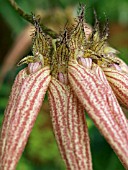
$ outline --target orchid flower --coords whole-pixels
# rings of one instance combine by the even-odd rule
[[[117,97],[126,106],[128,97],[127,99],[126,93],[128,81],[127,73],[123,72],[120,65],[116,63],[114,59],[112,60],[110,56],[111,51],[115,51],[107,45],[106,40],[99,36],[99,31],[96,26],[92,34],[84,20],[84,12],[83,8],[81,13],[77,20],[77,24],[70,30],[65,30],[63,35],[60,36],[59,41],[53,46],[51,45],[53,41],[47,36],[43,32],[37,19],[33,17],[35,25],[35,32],[33,38],[33,56],[26,57],[20,61],[18,65],[27,63],[28,67],[20,71],[14,82],[8,105],[5,111],[5,115],[1,132],[0,145],[0,166],[1,170],[15,170],[18,162],[22,154],[35,121],[43,101],[46,91],[48,91],[49,102],[51,110],[51,118],[54,132],[59,149],[62,157],[68,170],[92,170],[92,163],[89,138],[87,125],[84,112],[85,109],[92,120],[93,120],[96,126],[115,152],[126,169],[128,169],[128,127],[127,120],[118,102]],[[109,52],[105,52],[105,49],[109,49]],[[122,75],[115,79],[116,75]],[[123,98],[120,97],[124,91]],[[125,73],[125,78],[122,78]],[[120,71],[117,67],[118,67],[122,70]],[[111,69],[110,71],[106,69]]]

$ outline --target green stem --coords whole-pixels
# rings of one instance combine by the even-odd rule
[[[8,0],[13,8],[16,10],[14,11],[17,11],[19,15],[27,21],[33,24],[33,22],[32,15],[30,15],[24,12],[18,5],[14,0]],[[57,36],[57,34],[53,31],[42,24],[41,25],[42,29],[44,32],[45,33],[53,38],[56,38]]]

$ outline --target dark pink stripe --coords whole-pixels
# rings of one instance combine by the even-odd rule
[[[123,148],[124,144],[123,145],[122,147],[122,144],[119,143],[117,139],[116,142],[121,150],[122,150],[122,153],[119,152],[117,147],[115,147],[112,143],[112,146],[115,150],[119,157],[121,161],[126,163],[126,160],[124,155],[123,157],[124,153],[126,155],[128,155],[127,151],[126,150],[128,149],[125,148],[124,150],[124,146]],[[111,145],[111,141],[109,137],[110,135],[106,136],[108,135],[105,135],[107,140],[108,140]],[[107,129],[111,132],[111,129],[108,129],[108,128],[105,124],[107,123],[104,122],[104,127],[107,127]],[[112,137],[111,140],[114,136],[114,141],[115,139],[114,135],[115,134],[111,133],[111,137]],[[93,119],[97,126],[98,128],[99,126],[95,120],[95,118]],[[73,79],[75,79],[74,81],[76,82],[76,79],[73,77]],[[119,137],[119,134],[117,131],[118,135]],[[102,133],[102,128],[101,131]],[[83,90],[82,88],[81,90]],[[77,83],[78,85],[78,82]]]
[[[68,93],[70,94],[68,98],[67,112],[67,118],[68,128],[70,132],[71,139],[73,146],[73,150],[75,151],[73,151],[75,156],[78,167],[78,169],[82,169],[81,168],[79,165],[79,159],[77,154],[78,154],[76,149],[76,145],[75,140],[76,139],[78,134],[76,134],[74,130],[75,130],[76,126],[75,123],[77,122],[74,122],[74,117],[76,120],[76,115],[74,115],[74,112],[77,114],[75,110],[74,104],[75,106],[76,102],[75,101],[76,97],[72,95],[71,91]],[[78,142],[77,147],[79,147],[80,143],[79,144]],[[72,107],[70,108],[71,110],[68,109],[69,107],[70,106]],[[69,118],[71,115],[72,119]],[[71,111],[73,112],[68,112],[70,111],[73,110]],[[72,106],[71,104],[72,101]],[[82,149],[81,152],[82,154]]]
[[[120,87],[119,89],[118,86],[117,87],[114,83],[110,82],[112,88],[115,93],[115,94],[120,101],[121,103],[122,101],[122,105],[123,103],[127,108],[128,106],[128,97],[125,92],[124,94],[121,89],[120,91]],[[117,92],[118,90],[119,94]],[[124,98],[122,98],[123,95]],[[125,97],[125,101],[124,99]],[[108,79],[108,81],[109,81],[109,80]],[[124,103],[125,103],[126,104],[124,104]]]
[[[121,83],[122,84],[127,88],[128,88],[127,84],[125,83],[123,83],[125,82],[121,80],[125,78],[124,77],[122,74],[122,79],[118,79],[118,76],[117,78],[112,76],[106,75],[108,77],[116,81]],[[125,80],[128,82],[128,79]]]
[[[81,65],[79,65],[80,69],[84,70],[84,72],[85,72],[87,76],[90,76],[88,77],[92,80],[89,80],[96,83],[94,85],[96,86],[94,88],[96,89],[99,85],[101,89],[102,88],[105,90],[103,94],[103,92],[99,90],[99,94],[101,95],[104,100],[106,100],[106,98],[104,94],[106,92],[106,88],[105,88],[104,84],[98,84],[97,81],[97,77],[93,74],[92,76],[92,73],[89,73],[86,71],[85,70],[82,66],[81,68]],[[69,66],[72,67],[75,71],[79,73],[82,78],[85,78],[85,76],[79,71],[80,70],[75,67],[71,65]],[[91,89],[91,90],[94,94],[96,96],[94,89]],[[91,82],[88,82],[88,86],[92,87],[90,86],[91,84]],[[102,86],[104,87],[101,87]]]
[[[25,119],[22,123],[24,124],[21,125],[22,129],[20,129],[19,135],[17,139],[19,138],[21,134],[24,130],[24,128],[23,128],[26,123],[24,123],[28,121],[27,120],[30,114],[29,115],[30,111],[31,110],[32,110],[35,105],[34,106],[34,101],[35,101],[39,91],[42,86],[42,85],[48,77],[47,75],[41,83],[40,81],[40,84],[33,97],[33,99],[30,104],[28,110],[25,112],[29,114],[26,114],[26,117],[23,118]],[[26,95],[26,97],[24,101],[25,101],[23,104],[23,108],[22,106],[21,110],[25,108],[24,107],[26,103],[26,101],[28,97],[31,92],[31,90],[33,87],[33,85],[37,82],[34,81]],[[19,119],[18,123],[19,125],[20,120],[20,116],[19,118],[18,121]],[[16,131],[19,127],[17,125]],[[39,103],[40,105],[43,103]],[[37,79],[39,77],[38,75]],[[17,109],[18,111],[18,108]]]
[[[20,127],[19,134],[19,135],[16,140],[18,141],[20,137],[24,131],[25,130],[25,126],[30,115],[30,110],[31,110],[35,107],[34,103],[36,99],[37,95],[38,97],[38,91],[39,93],[41,86],[42,88],[42,85],[48,77],[47,75],[42,82],[40,82],[38,89],[36,91],[30,104],[30,106],[26,112],[27,113],[29,114],[26,114],[26,117],[24,117],[24,121],[22,123],[24,124],[21,125],[22,129]],[[32,128],[33,124],[35,121],[37,115],[36,114],[33,120],[32,118],[31,126],[30,127]],[[15,151],[16,147],[16,144],[13,149],[12,147],[12,151]],[[27,137],[28,136],[31,130],[31,129],[29,129],[28,133]],[[26,103],[23,103],[23,106],[21,110],[24,108],[24,104]],[[43,104],[41,103],[39,103],[39,107]],[[31,91],[31,87],[29,92],[28,90],[28,93],[32,92]],[[36,110],[37,114],[38,114],[39,108],[37,112]],[[28,141],[24,141],[25,143]],[[19,120],[20,122],[20,119]],[[23,144],[24,146],[24,143]]]
[[[56,114],[53,116],[52,111],[53,109],[55,113],[57,113],[56,103],[53,96],[51,91],[49,87],[49,91],[48,89],[50,97],[49,98],[51,99],[50,104],[51,102],[54,107],[51,106],[51,115],[52,119],[53,123],[52,121],[53,124],[54,132],[57,136],[56,135],[57,139],[57,143],[58,141],[59,145],[61,148],[59,148],[63,158],[64,158],[64,160],[66,163],[67,168],[70,169],[70,165],[66,155],[66,151],[63,145],[62,139],[61,136],[62,136],[59,125],[58,120],[58,115]],[[55,126],[54,124],[55,122]]]
[[[124,135],[124,138],[121,140],[126,139],[128,139],[127,131],[128,129],[126,125],[126,120],[125,120],[126,118],[124,117],[124,113],[123,113],[119,104],[111,88],[109,83],[108,82],[106,77],[105,76],[104,72],[102,72],[102,71],[99,67],[98,69],[99,73],[98,73],[100,77],[104,77],[104,79],[103,83],[105,83],[107,88],[108,88],[108,95],[107,93],[108,99],[108,103],[111,109],[111,112],[114,113],[110,115],[112,116],[115,123],[119,125],[120,129]]]
[[[123,105],[124,102],[125,102],[125,104],[127,108],[128,106],[128,102],[126,102],[125,101],[127,101],[128,101],[128,97],[127,93],[123,93],[123,92],[116,84],[115,86],[115,82],[112,81],[117,81],[117,85],[118,83],[118,82],[123,85],[127,90],[128,86],[128,85],[121,80],[114,77],[108,76],[108,75],[106,76],[112,80],[108,80],[111,84],[111,86],[113,89],[115,93],[118,97],[119,98],[121,99]],[[123,95],[125,99],[125,100],[122,98]],[[116,92],[118,91],[120,94],[120,95]]]
[[[87,146],[85,147],[86,151],[86,158],[88,170],[92,170],[92,162],[90,148],[90,143],[89,139],[88,130],[87,124],[85,118],[84,109],[82,105],[80,104],[78,100],[77,99],[78,104],[77,111],[79,117],[77,118],[79,118],[79,122],[83,121],[82,122],[82,125],[81,126],[82,130],[80,130],[81,134],[82,135],[83,135],[83,140],[82,138],[83,142],[83,145]],[[85,133],[82,134],[83,131]]]
[[[17,96],[18,98],[17,89],[20,88],[21,84],[20,80],[19,82],[19,76],[22,74],[20,73],[25,71],[23,69],[17,76],[17,78],[16,78],[12,88],[10,98],[9,98],[8,104],[5,111],[4,116],[4,120],[3,121],[1,135],[1,139],[5,137],[8,132],[9,126],[7,129],[7,123],[8,125],[10,121],[11,121],[9,113],[10,109],[14,108],[14,103],[16,106],[16,103],[14,101],[16,101]],[[17,88],[16,85],[16,84],[18,84]],[[6,128],[6,131],[3,129]],[[12,102],[9,102],[9,101],[13,101]]]
[[[110,132],[108,133],[112,135],[111,136],[115,142],[119,144],[117,145],[120,146],[120,149],[121,147],[124,152],[124,149],[117,140],[115,141],[115,137],[113,136],[115,136],[112,130],[112,128],[108,127],[108,125],[104,119],[103,120],[101,116],[100,120],[103,122],[104,122],[104,127],[107,127],[107,130]],[[86,96],[84,95],[86,100],[88,99],[88,101],[89,105],[95,109],[95,113],[98,117],[99,115],[96,113],[100,113],[100,110],[97,110],[97,108],[90,100],[89,96]],[[79,85],[81,90],[83,94],[85,94],[85,92],[83,88],[84,87],[80,85],[82,84],[78,83],[78,80],[73,76],[75,75],[72,75],[69,71],[69,73],[72,77],[77,85]],[[89,114],[93,120],[96,124],[97,126],[101,131],[102,133],[102,129],[100,129],[100,125],[95,122],[95,118],[93,118],[93,116],[88,109]],[[119,128],[118,130],[117,128],[117,134],[118,132]],[[108,139],[108,136],[105,137]],[[119,134],[117,135],[121,137]],[[108,113],[109,115],[111,114],[109,113]],[[107,117],[107,112],[106,115]],[[113,147],[115,148],[114,145]],[[93,90],[92,88],[91,90]]]
[[[76,169],[78,165],[77,166],[75,158],[72,152],[70,152],[68,151],[70,150],[71,151],[72,150],[71,145],[72,145],[70,137],[68,135],[67,123],[67,119],[66,116],[65,118],[66,114],[64,110],[61,110],[62,115],[60,115],[64,117],[61,119],[63,120],[63,124],[65,132],[64,130],[64,134],[61,135],[65,136],[67,142],[66,145],[67,150],[65,151],[68,152],[70,153],[67,153],[71,155],[70,156],[69,164],[71,160],[71,162],[75,162],[71,164],[75,167],[73,168]],[[59,99],[60,99],[60,104],[61,102],[63,106],[64,104],[63,101],[62,96],[61,98],[60,93],[57,87],[56,86],[53,82],[52,80],[51,83],[54,87],[55,90],[57,91]],[[62,87],[61,83],[58,84]],[[65,93],[67,93],[65,89],[64,88]],[[61,109],[65,107],[64,105],[62,108]]]
[[[22,116],[20,113],[18,114],[16,114],[12,116],[10,129],[10,133],[8,135],[10,136],[8,140],[7,141],[8,144],[10,143],[11,145],[11,141],[13,141],[12,135],[13,136],[16,130],[17,131],[18,131],[19,136],[16,138],[16,141],[18,141],[21,135],[21,134],[24,130],[24,128],[23,128],[27,119],[29,115],[28,113],[25,118],[24,117],[25,121],[23,121],[19,131],[17,129],[20,127],[16,126],[14,129],[13,124],[17,124],[18,125],[20,121],[20,116]],[[26,101],[29,95],[27,95],[27,94],[31,93],[31,90],[36,81],[35,81],[42,73],[41,71],[41,73],[37,75],[38,76],[33,79],[35,79],[31,85],[30,83],[30,90],[29,88],[28,90],[26,93],[26,96],[25,101]],[[6,143],[7,148],[5,148],[6,150],[3,156],[4,158],[7,150],[8,153],[8,151],[10,147],[11,146],[7,145]],[[24,83],[27,81],[28,83],[30,79],[31,81],[31,77],[30,77],[27,79],[29,80],[25,79]],[[40,88],[42,84],[45,80],[46,80],[48,76],[46,76],[43,81],[42,83],[41,81]],[[15,151],[16,147],[17,144],[15,144],[12,151]],[[17,103],[21,103],[20,102],[20,100],[21,96],[19,96],[19,98],[17,102]],[[21,109],[21,111],[24,107],[26,102],[25,103],[24,101],[23,106]],[[16,112],[20,111],[18,109],[18,104],[17,105],[17,107]],[[38,92],[37,90],[37,92],[34,97],[36,97],[36,96]],[[29,87],[28,85],[28,89]],[[25,95],[24,93],[23,95]],[[29,131],[28,133],[30,133]],[[31,107],[31,104],[30,105]]]
[[[20,78],[24,72],[25,70],[25,69],[21,71],[20,71],[15,80],[12,88],[11,96],[10,96],[8,105],[5,111],[5,115],[3,125],[2,124],[3,133],[1,133],[1,150],[0,148],[1,152],[0,150],[1,154],[0,153],[1,157],[3,153],[2,154],[3,140],[5,136],[7,136],[10,129],[10,126],[8,127],[7,125],[11,125],[12,123],[11,119],[13,118],[9,115],[11,110],[15,108],[17,102],[16,99],[17,98],[19,97],[17,93],[17,89],[19,88],[19,90],[22,82],[22,78],[21,80]],[[6,137],[5,146],[6,147],[7,145],[7,139]],[[2,157],[1,159],[0,161],[2,161]],[[12,105],[16,104],[15,105],[15,106]],[[15,100],[15,104],[14,102]],[[5,151],[5,148],[4,149]]]
[[[126,122],[123,121],[124,124],[122,124],[122,121],[121,124],[115,120],[114,115],[118,114],[117,113],[117,111],[115,114],[115,111],[116,110],[111,110],[114,111],[114,113],[111,114],[112,117],[113,115],[113,119],[111,119],[109,119],[110,123],[112,120],[114,120],[115,123],[119,125],[120,128],[124,128],[124,125]],[[121,115],[121,111],[119,109],[120,106],[119,105],[115,97],[115,102],[118,108],[118,110],[120,113]],[[109,99],[112,97],[113,91],[111,95],[107,93],[105,93],[109,95],[107,97],[107,101],[108,103]],[[125,131],[124,132],[126,133],[123,133],[126,140],[128,137],[128,136],[126,132],[128,130],[124,129]],[[83,68],[82,67],[82,69],[83,69]],[[78,70],[78,72],[79,72],[79,71]],[[82,77],[82,74],[81,75]],[[84,77],[84,76],[83,75],[83,77]],[[107,86],[107,88],[108,88],[108,87]],[[104,89],[105,91],[105,88]],[[109,89],[110,91],[110,88]],[[113,102],[113,101],[112,100],[112,102]],[[110,103],[111,105],[111,102]],[[122,113],[123,115],[123,112]],[[122,117],[122,119],[123,119],[123,118]],[[125,127],[126,129],[126,126]]]
[[[109,73],[113,74],[113,73],[117,74],[121,76],[126,76],[124,77],[128,79],[128,76],[124,73],[114,70],[108,71],[110,70],[104,70],[103,68],[104,73]]]

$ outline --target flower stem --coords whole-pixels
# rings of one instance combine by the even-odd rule
[[[9,1],[11,6],[13,7],[15,11],[17,11],[18,14],[27,21],[33,24],[33,20],[32,15],[30,15],[24,12],[18,5],[14,0],[7,0]],[[53,38],[56,38],[57,37],[57,33],[56,33],[52,30],[48,28],[42,24],[41,25],[42,29],[44,32],[45,33]]]

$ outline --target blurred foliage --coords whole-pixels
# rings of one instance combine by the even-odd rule
[[[65,169],[63,162],[61,159],[52,130],[51,122],[46,98],[45,107],[44,104],[36,121],[35,125],[31,134],[28,143],[16,170],[64,170]],[[120,52],[119,56],[128,64],[128,0],[81,0],[81,3],[86,3],[86,21],[94,25],[94,14],[93,11],[95,8],[96,12],[101,23],[104,23],[107,17],[110,23],[110,38],[109,41],[111,45],[118,49]],[[69,18],[77,15],[77,7],[79,2],[78,0],[15,0],[26,13],[41,11],[43,16],[46,12],[47,14],[52,14],[47,17],[46,21],[57,26],[53,28],[60,28],[62,23],[66,24],[66,19],[62,17],[66,14],[69,15]],[[89,127],[90,140],[91,139],[92,160],[93,160],[94,170],[124,170],[120,162],[110,147],[95,127],[87,115],[87,122]],[[16,35],[18,35],[28,23],[21,18],[10,5],[8,0],[0,0],[0,19],[2,20],[0,30],[4,26],[4,28],[1,33],[0,50],[8,51],[12,41],[14,41]],[[10,71],[6,77],[2,86],[0,88],[0,125],[2,123],[3,113],[7,104],[8,98],[16,74],[19,71],[19,68],[16,68]],[[56,25],[56,20],[55,20],[55,9],[58,9],[59,12],[56,15],[62,21],[60,25]],[[67,8],[71,8],[71,13],[64,13],[64,10],[67,10]],[[1,37],[6,37],[6,41],[10,42],[10,44],[5,45],[4,38]],[[2,62],[4,56],[0,56]],[[60,17],[60,13],[64,14]],[[9,31],[9,36],[7,36]]]
[[[97,130],[94,125],[90,130],[89,128],[90,135],[91,145],[92,157],[94,170],[104,170],[102,169],[107,170],[125,170],[124,168],[113,151],[110,147],[108,143],[105,140],[100,134],[98,130]]]
[[[104,21],[106,16],[107,17],[108,17],[111,23],[112,21],[116,22],[120,22],[122,24],[127,24],[128,22],[128,1],[126,0],[121,0],[123,1],[117,0],[112,0],[108,2],[107,0],[82,0],[81,1],[75,0],[37,0],[39,1],[31,0],[16,0],[16,1],[24,11],[28,13],[35,12],[38,10],[52,10],[52,12],[55,8],[59,8],[59,7],[63,9],[67,8],[69,6],[77,7],[79,3],[79,2],[85,4],[87,9],[86,12],[86,17],[87,21],[92,23],[94,18],[93,11],[95,9],[101,21]],[[10,5],[8,1],[9,0],[0,0],[1,3],[0,8],[0,13],[1,13],[3,17],[10,26],[15,33],[19,33],[26,23],[15,11]],[[76,8],[74,8],[74,13],[76,13]]]
[[[104,21],[106,16],[108,17],[110,21],[119,22],[123,24],[127,24],[128,22],[128,1],[126,0],[121,0],[123,1],[117,0],[112,0],[108,2],[107,0],[101,0],[103,1],[97,0],[80,0],[82,1],[74,0],[37,0],[39,1],[31,0],[25,0],[27,1],[21,0],[16,0],[16,1],[25,12],[29,13],[34,12],[38,9],[45,10],[52,10],[59,7],[64,9],[68,7],[66,6],[74,6],[74,7],[78,6],[79,2],[85,4],[87,9],[86,12],[86,17],[88,22],[92,22],[94,16],[93,13],[94,8],[97,12],[98,16],[100,16],[100,19]],[[8,1],[9,0],[0,0],[1,3],[0,8],[0,12],[4,18],[15,32],[18,33],[24,26],[26,22],[22,19],[21,18],[10,5]]]

